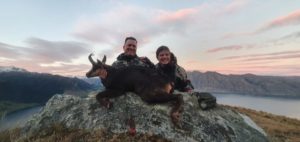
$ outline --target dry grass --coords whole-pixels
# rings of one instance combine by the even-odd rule
[[[249,109],[239,107],[225,106],[227,107],[234,110],[247,115],[256,123],[262,128],[263,128],[268,135],[269,140],[273,142],[300,142],[300,120],[277,115],[261,111],[257,111]]]
[[[16,128],[15,129],[7,131],[0,132],[0,142],[12,142],[17,139],[20,135],[19,136],[20,132],[20,129]]]

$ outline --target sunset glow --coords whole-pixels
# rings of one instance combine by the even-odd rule
[[[244,74],[249,73],[263,75],[300,76],[300,1],[288,1],[276,0],[272,1],[248,0],[221,0],[211,1],[187,0],[143,1],[130,0],[126,1],[81,0],[67,1],[44,1],[30,0],[26,1],[12,0],[0,2],[0,15],[1,19],[0,28],[0,66],[13,66],[23,68],[29,71],[75,76],[84,76],[91,66],[86,57],[91,53],[95,53],[96,57],[101,59],[104,55],[108,55],[108,64],[111,64],[122,51],[122,46],[126,36],[135,36],[138,41],[138,56],[148,56],[152,62],[157,63],[155,52],[160,45],[167,45],[177,57],[180,65],[187,70],[214,71],[225,74]]]

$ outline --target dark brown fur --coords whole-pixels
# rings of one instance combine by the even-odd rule
[[[107,89],[102,92],[98,93],[96,97],[99,102],[103,105],[109,108],[113,105],[109,100],[109,98],[117,97],[125,94],[125,92],[133,92],[139,96],[140,96],[142,100],[150,104],[164,103],[169,102],[174,102],[174,105],[171,111],[171,116],[172,120],[177,127],[178,125],[179,117],[183,109],[182,105],[183,103],[183,99],[181,94],[172,94],[172,90],[171,87],[173,83],[169,81],[168,77],[162,74],[156,70],[144,67],[136,66],[131,66],[124,68],[115,68],[105,64],[106,57],[104,57],[102,62],[98,60],[97,63],[93,61],[90,54],[89,59],[93,66],[92,69],[85,75],[88,77],[98,76],[99,70],[103,70],[103,69],[107,71],[107,77],[101,81]]]

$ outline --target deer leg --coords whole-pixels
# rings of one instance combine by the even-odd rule
[[[145,97],[140,96],[143,100],[149,103],[163,103],[172,101],[174,102],[173,106],[174,105],[170,112],[171,118],[172,121],[175,126],[180,127],[179,125],[180,117],[183,111],[183,98],[181,94],[170,94],[165,92],[161,92],[159,93],[155,93],[157,94],[152,93],[148,94],[145,94]]]
[[[103,106],[109,109],[112,108],[113,103],[108,99],[111,98],[117,97],[122,95],[123,93],[119,91],[107,89],[107,90],[102,91],[104,92],[99,92],[96,97],[97,101],[102,105],[100,106]]]

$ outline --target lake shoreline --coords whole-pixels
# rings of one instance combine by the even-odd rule
[[[246,94],[232,93],[216,92],[208,92],[214,95],[215,94],[229,95],[231,94],[245,96],[260,97],[267,98],[271,98],[286,99],[299,99],[300,101],[300,95],[298,96],[290,96],[286,95],[288,96],[280,95],[270,95],[254,94]],[[196,90],[200,92],[202,91]]]
[[[0,117],[1,119],[6,116],[17,112],[20,111],[21,111],[35,107],[39,106],[43,106],[41,104],[35,103],[22,103],[7,101],[1,101],[0,104]]]
[[[44,106],[39,105],[37,106],[36,106],[20,110],[16,111],[12,113],[8,114],[0,120],[0,131],[7,130],[5,129],[10,129],[12,128],[21,126],[25,124],[32,116],[40,111]]]
[[[278,115],[287,116],[287,117],[300,119],[300,99],[284,98],[275,97],[257,96],[249,95],[229,94],[213,94],[217,99],[217,103],[226,105],[235,106],[252,109],[254,110],[267,112]]]

